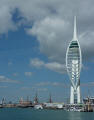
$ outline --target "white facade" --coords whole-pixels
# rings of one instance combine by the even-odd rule
[[[75,99],[77,99],[77,103],[80,103],[81,99],[80,101],[80,74],[82,62],[82,59],[80,45],[77,37],[76,22],[76,17],[74,17],[74,29],[73,38],[69,44],[66,55],[66,65],[68,74],[71,81],[71,85],[70,96],[70,103],[73,104],[75,103]]]

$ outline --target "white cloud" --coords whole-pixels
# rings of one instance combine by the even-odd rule
[[[48,86],[59,87],[67,87],[65,88],[69,87],[69,84],[66,84],[58,82],[42,82],[38,83],[34,86],[44,87]]]
[[[24,72],[25,76],[31,77],[32,76],[32,72],[25,72],[25,74]]]
[[[38,83],[34,86],[47,86],[51,85],[51,82],[41,82],[39,83]]]
[[[44,66],[44,62],[40,60],[37,58],[33,59],[30,60],[30,65],[32,65],[38,68]]]
[[[85,83],[82,83],[81,86],[86,87],[94,87],[94,82],[89,82]]]
[[[14,3],[9,0],[5,1],[7,0],[1,0],[0,3],[0,32],[1,34],[6,33],[10,30],[16,30],[17,29],[16,25],[12,19],[12,14],[15,8],[14,5]]]
[[[45,92],[49,90],[46,88],[38,88],[37,91],[41,92]]]
[[[36,87],[31,87],[25,86],[20,88],[23,90],[34,90],[35,88]]]
[[[61,0],[19,0],[1,0],[0,3],[0,32],[1,34],[6,33],[10,30],[14,30],[18,27],[17,23],[14,22],[13,17],[16,7],[18,11],[18,13],[17,18],[21,17],[22,19],[18,21],[19,23],[23,24],[27,24],[29,27],[29,28],[26,28],[28,34],[29,33],[31,35],[35,35],[36,36],[39,43],[39,47],[41,52],[45,54],[52,62],[56,62],[60,64],[64,64],[65,62],[65,55],[67,47],[69,42],[72,38],[73,28],[73,17],[75,13],[77,16],[78,36],[82,36],[80,37],[79,38],[79,42],[80,41],[83,54],[83,58],[87,59],[93,57],[94,55],[94,50],[93,48],[94,44],[93,40],[94,36],[94,14],[93,16],[94,10],[94,5],[93,7],[94,2],[93,0],[85,1],[87,0],[80,1],[82,0],[77,1],[73,0],[65,0],[67,1]],[[31,26],[33,27],[30,28],[30,26]],[[38,62],[37,65],[38,67]],[[39,63],[42,64],[44,63]]]
[[[4,76],[0,75],[0,82],[9,83],[19,83],[19,81],[15,80],[13,80]]]
[[[32,35],[36,35],[40,44],[40,51],[46,55],[47,55],[48,58],[54,61],[61,62],[59,63],[64,63],[65,61],[65,59],[62,59],[65,57],[66,47],[66,46],[68,42],[66,43],[66,39],[68,41],[68,37],[67,39],[65,38],[69,35],[70,37],[70,32],[68,32],[70,29],[70,23],[67,21],[65,21],[62,19],[54,17],[48,17],[44,19],[40,22],[37,22],[33,27],[32,29],[28,30],[29,35],[31,33]]]
[[[57,62],[51,62],[45,63],[44,61],[40,60],[37,58],[33,59],[30,60],[30,65],[35,67],[38,68],[42,68],[40,67],[45,68],[52,70],[56,72],[62,73],[66,73],[66,69],[65,65],[61,64]]]
[[[40,92],[44,92],[49,90],[47,88],[43,88],[42,86],[42,88],[38,88],[34,86],[35,87],[22,87],[21,90],[25,90],[30,91],[30,90]]]
[[[0,86],[0,88],[7,88],[9,86]]]
[[[82,50],[84,59],[90,59],[90,57],[93,57],[94,53],[94,46],[93,48],[94,44],[94,39],[93,41],[94,35],[94,31],[87,31],[83,33],[79,36],[79,38],[82,46]]]
[[[52,85],[53,86],[58,87],[62,87],[67,88],[71,85],[67,84],[66,84],[58,82],[53,82]]]
[[[46,63],[45,66],[47,68],[54,71],[61,73],[66,73],[66,69],[65,65],[55,62],[51,62],[53,63]]]
[[[8,67],[9,66],[13,65],[13,63],[9,61],[8,63]]]
[[[94,47],[93,37],[92,33],[94,32],[93,20],[94,18],[93,16],[94,8],[92,5],[93,1],[92,0],[88,1],[82,0],[84,1],[76,1],[76,2],[73,0],[71,2],[67,0],[66,2],[59,0],[60,1],[54,0],[56,1],[50,0],[52,1],[47,2],[44,4],[44,2],[42,3],[39,1],[41,5],[47,5],[46,6],[46,7],[40,9],[48,10],[47,7],[50,6],[49,8],[55,12],[50,12],[48,15],[48,12],[40,18],[39,17],[37,21],[36,19],[31,29],[28,29],[27,32],[28,34],[37,36],[37,38],[40,44],[40,51],[46,55],[50,60],[61,63],[65,63],[65,55],[67,47],[69,42],[72,38],[73,28],[73,18],[74,14],[77,14],[77,21],[78,35],[81,46],[83,58],[83,60],[86,60],[91,57],[94,56],[94,52],[93,45]],[[85,34],[85,36],[79,37],[83,34]],[[90,11],[88,11],[88,9],[90,6]],[[84,3],[85,5],[83,9],[83,7]],[[88,29],[88,33],[87,35],[87,31]],[[75,13],[73,12],[76,11]]]
[[[20,74],[16,72],[17,73],[13,73],[13,76],[18,76]]]

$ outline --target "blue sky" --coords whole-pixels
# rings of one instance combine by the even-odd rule
[[[49,96],[49,93],[55,94],[54,97],[54,99],[58,100],[57,97],[58,92],[59,94],[58,98],[59,97],[61,97],[62,91],[63,90],[67,88],[66,87],[62,89],[62,86],[60,87],[59,83],[63,84],[64,81],[64,85],[67,84],[68,81],[66,81],[67,77],[67,75],[63,74],[65,75],[59,74],[61,73],[54,72],[45,68],[35,68],[34,66],[30,65],[30,60],[36,58],[40,59],[44,61],[48,61],[47,57],[44,54],[40,53],[38,46],[39,46],[37,41],[35,37],[32,37],[26,34],[23,27],[20,27],[18,31],[14,32],[9,32],[7,36],[5,35],[3,35],[0,39],[0,54],[1,52],[0,61],[0,65],[2,69],[0,71],[0,76],[5,76],[5,82],[4,80],[0,80],[3,81],[0,83],[1,85],[1,89],[0,94],[1,94],[0,98],[4,97],[10,100],[13,99],[13,100],[16,99],[16,102],[20,97],[24,97],[26,99],[27,96],[29,96],[33,98],[36,92],[38,91],[40,97],[45,97],[41,99],[47,100]],[[7,79],[11,79],[11,81],[7,81]],[[65,94],[64,92],[63,94]],[[63,96],[62,97],[63,99]]]
[[[93,78],[94,74],[94,39],[93,41],[94,35],[94,29],[93,22],[94,18],[93,15],[93,11],[92,0],[88,1],[89,2],[83,1],[84,2],[79,1],[77,5],[73,0],[71,5],[69,8],[69,1],[63,2],[65,1],[58,0],[60,1],[54,0],[42,2],[42,0],[38,1],[36,0],[20,1],[1,0],[0,23],[0,101],[4,96],[7,101],[13,100],[14,101],[18,101],[22,96],[25,100],[28,95],[32,101],[37,91],[39,96],[40,101],[47,101],[49,97],[49,93],[53,94],[52,95],[53,101],[64,101],[69,97],[70,91],[70,83],[69,78],[66,72],[65,63],[65,56],[66,50],[70,40],[72,39],[73,29],[73,25],[74,9],[77,16],[77,24],[78,36],[82,51],[83,65],[81,75],[81,93],[82,97],[87,97],[88,93],[93,97],[94,89],[94,82]],[[79,6],[82,10],[84,3],[87,3],[83,11],[80,11]],[[89,12],[88,8],[92,8]]]

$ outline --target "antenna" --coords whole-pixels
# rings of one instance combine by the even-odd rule
[[[74,31],[73,36],[73,40],[77,40],[77,34],[76,21],[76,16],[74,16]]]

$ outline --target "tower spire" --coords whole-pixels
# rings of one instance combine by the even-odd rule
[[[74,16],[74,31],[73,36],[73,40],[77,40],[77,34],[76,21],[76,16]]]

